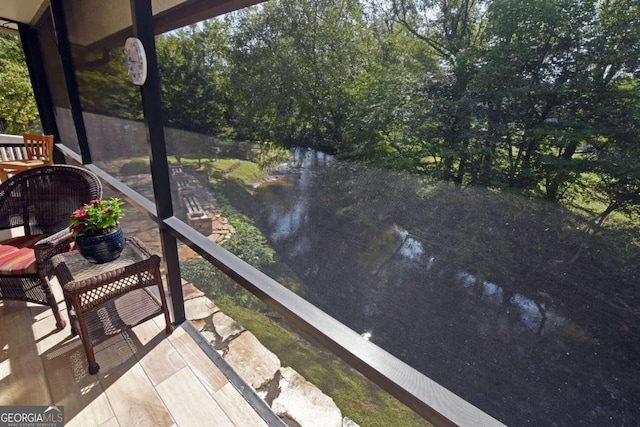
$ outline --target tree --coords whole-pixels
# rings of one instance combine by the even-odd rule
[[[424,143],[424,128],[431,125],[425,121],[425,99],[421,89],[427,81],[440,72],[434,56],[426,45],[411,34],[393,19],[392,11],[383,9],[383,4],[378,7],[373,7],[367,20],[368,36],[368,47],[365,64],[360,74],[346,86],[350,100],[347,121],[346,140],[342,156],[365,160],[383,167],[423,174],[431,172],[436,159]]]
[[[356,0],[339,0],[303,1],[283,0],[267,3],[260,8],[234,15],[233,66],[235,72],[232,77],[235,99],[234,110],[237,115],[239,127],[245,135],[289,145],[304,145],[335,151],[343,147],[346,118],[350,100],[344,87],[356,77],[362,69],[363,25],[361,6]]]
[[[597,174],[597,179],[595,187],[598,192],[594,195],[603,202],[606,207],[597,217],[597,223],[602,225],[610,214],[616,211],[629,212],[640,205],[640,82],[636,79],[625,78],[617,81],[617,92],[609,92],[609,98],[603,106],[607,112],[617,113],[607,118],[608,124],[600,128],[599,139],[594,139],[595,159],[595,166],[594,170]]]
[[[83,110],[92,113],[123,118],[133,120],[141,120],[143,116],[139,87],[132,84],[127,74],[124,57],[124,52],[121,46],[108,50],[96,51],[76,46],[73,53],[80,98]]]
[[[225,21],[213,19],[163,35],[157,39],[158,60],[162,82],[164,117],[167,126],[207,134],[215,134],[227,127],[229,106],[227,78],[228,30]]]
[[[35,131],[40,126],[38,122],[39,117],[21,45],[18,37],[4,33],[0,33],[0,85],[1,89],[0,94],[0,133],[15,134],[21,134],[27,132]]]
[[[598,2],[590,0],[527,0],[523,1],[493,0],[487,11],[487,47],[480,55],[481,65],[473,84],[483,104],[478,119],[486,129],[487,151],[493,160],[481,165],[481,175],[493,170],[491,179],[480,179],[481,184],[504,178],[505,185],[534,193],[543,190],[544,197],[553,201],[561,200],[570,188],[583,179],[585,172],[603,171],[603,164],[608,162],[601,154],[597,164],[594,156],[579,152],[578,148],[592,147],[605,140],[615,145],[611,125],[629,115],[622,107],[621,96],[620,81],[637,73],[638,62],[636,53],[640,37],[634,22],[638,20],[637,2],[627,1]]]
[[[597,223],[602,224],[613,211],[633,211],[640,203],[640,59],[638,55],[640,48],[640,29],[637,24],[640,20],[640,3],[632,0],[609,0],[599,2],[598,18],[587,46],[591,54],[588,80],[585,85],[588,90],[583,102],[586,117],[594,126],[596,130],[589,142],[594,149],[597,178],[596,188],[601,194],[606,207],[597,218]]]
[[[442,72],[421,88],[424,95],[422,120],[427,126],[421,127],[423,139],[435,158],[441,160],[435,173],[441,178],[462,184],[476,155],[477,143],[473,126],[473,109],[477,102],[470,90],[470,85],[477,70],[477,59],[476,52],[483,42],[482,32],[484,23],[483,12],[486,6],[483,0],[464,0],[444,1],[422,0],[393,0],[392,7],[395,17],[410,33],[430,47],[439,60]]]
[[[519,2],[508,0],[494,0],[488,9],[487,46],[479,89],[488,106],[487,117],[490,130],[501,129],[503,135],[495,134],[495,149],[502,148],[507,157],[501,175],[506,177],[507,184],[512,187],[535,191],[543,184],[548,199],[557,200],[565,184],[577,178],[584,164],[572,158],[577,148],[590,133],[589,126],[577,107],[588,67],[584,57],[584,46],[588,31],[596,18],[594,1],[553,0],[526,0]]]

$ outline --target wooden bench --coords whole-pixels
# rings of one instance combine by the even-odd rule
[[[197,197],[193,196],[187,196],[182,199],[187,211],[187,223],[195,229],[205,235],[210,235],[212,232],[212,223],[211,219],[207,214]]]
[[[197,213],[199,212],[204,213],[204,210],[198,199],[194,196],[186,196],[184,199],[185,204],[185,208],[186,208],[188,213]]]
[[[179,180],[189,180],[189,175],[184,172],[181,166],[172,166],[171,169],[171,174],[174,179],[174,180],[178,181]]]
[[[188,210],[186,203],[186,199],[190,197],[192,198],[196,198],[197,189],[193,186],[191,186],[189,181],[179,180],[181,181],[176,181],[177,192],[178,194],[178,199],[181,207]]]

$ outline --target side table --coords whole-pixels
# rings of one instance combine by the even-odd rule
[[[151,253],[135,238],[126,238],[123,251],[117,260],[102,264],[91,263],[85,259],[76,251],[57,255],[52,258],[55,273],[62,287],[71,323],[71,331],[73,335],[78,334],[84,346],[89,366],[89,373],[94,374],[98,372],[100,366],[96,362],[93,347],[99,343],[158,315],[164,313],[167,334],[171,334],[173,330],[170,320],[159,267],[161,257]],[[159,299],[149,290],[151,286],[156,286],[160,297]]]

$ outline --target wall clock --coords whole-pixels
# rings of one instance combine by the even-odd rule
[[[147,60],[145,50],[143,44],[138,38],[130,37],[125,41],[125,60],[128,74],[132,82],[137,85],[141,86],[145,83],[147,76]]]

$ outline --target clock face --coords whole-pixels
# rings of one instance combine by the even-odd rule
[[[147,75],[147,62],[144,47],[140,40],[136,38],[131,37],[126,40],[125,47],[125,60],[128,74],[132,82],[137,85],[142,85],[145,83]]]

